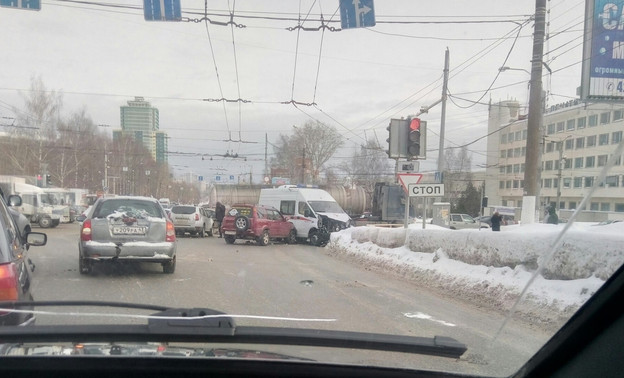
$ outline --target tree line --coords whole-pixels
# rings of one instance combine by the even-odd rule
[[[3,125],[6,132],[0,138],[0,174],[33,177],[49,175],[53,186],[67,188],[84,188],[91,192],[106,191],[118,194],[129,194],[153,196],[157,198],[172,196],[190,202],[199,199],[198,189],[190,184],[177,182],[173,179],[168,165],[155,162],[149,151],[140,143],[127,136],[123,136],[115,140],[96,125],[84,109],[72,113],[66,117],[62,116],[63,99],[61,93],[46,88],[40,77],[32,77],[29,93],[24,96],[24,109],[12,109],[17,116],[11,121],[6,121]]]

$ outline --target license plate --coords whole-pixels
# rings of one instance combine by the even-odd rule
[[[224,234],[227,235],[236,235],[236,231],[225,231]]]
[[[115,226],[117,227],[113,227],[113,234],[124,235],[144,235],[146,232],[147,228],[145,227],[125,227]]]

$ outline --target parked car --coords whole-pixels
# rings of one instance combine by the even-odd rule
[[[450,216],[450,221],[449,223],[450,229],[472,229],[485,228],[489,228],[488,224],[480,223],[471,216],[467,214],[463,214],[451,213]]]
[[[188,232],[191,235],[196,235],[200,237],[204,237],[207,235],[212,236],[213,234],[212,228],[213,220],[208,214],[208,212],[202,207],[191,205],[176,205],[171,208],[171,218],[174,224],[176,235],[183,235]]]
[[[82,224],[80,235],[79,250],[79,269],[81,274],[87,274],[91,272],[94,263],[120,261],[137,261],[158,263],[162,264],[164,273],[174,273],[176,264],[176,237],[173,223],[168,220],[162,207],[156,199],[144,197],[122,196],[99,199]]]
[[[31,272],[33,265],[29,265],[29,260],[27,256],[28,246],[41,246],[46,244],[47,240],[46,234],[37,232],[31,232],[22,237],[13,216],[10,212],[4,197],[0,195],[0,237],[0,301],[33,301],[31,290],[32,285]],[[0,325],[24,325],[33,323],[35,318],[32,313],[24,312],[10,312],[0,311]],[[21,200],[20,196],[10,195],[6,200],[13,206],[21,206]],[[32,310],[32,306],[25,309]]]
[[[282,215],[276,208],[259,205],[241,204],[234,204],[224,217],[222,227],[226,243],[233,244],[236,239],[250,239],[255,240],[258,244],[263,246],[268,244],[270,240],[281,239],[291,244],[296,242],[297,233],[293,224]]]

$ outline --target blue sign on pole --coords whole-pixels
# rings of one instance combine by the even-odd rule
[[[0,0],[0,6],[5,7],[34,10],[41,10],[41,0]]]
[[[198,176],[198,181],[203,181],[203,176]]]
[[[624,31],[622,27],[622,8],[624,4],[624,0],[590,0],[590,13],[585,15],[586,19],[585,34],[592,38],[585,38],[584,42],[582,90],[581,99],[591,98],[597,100],[624,100]]]
[[[181,4],[180,0],[144,0],[144,17],[146,21],[181,21]]]
[[[375,25],[375,18],[373,0],[340,0],[340,5],[341,25],[342,29],[365,27],[371,27]]]

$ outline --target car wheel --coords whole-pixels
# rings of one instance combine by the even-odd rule
[[[39,226],[43,228],[47,228],[51,227],[52,222],[50,218],[44,217],[39,220]]]
[[[249,225],[250,223],[248,218],[244,216],[237,216],[235,220],[235,226],[237,229],[237,230],[242,232],[245,231],[249,228]]]
[[[288,244],[296,244],[297,242],[297,233],[295,229],[293,227],[289,233],[289,234],[286,240]]]
[[[162,264],[164,274],[172,274],[175,272],[176,262],[176,257],[174,256],[170,262],[167,262]]]
[[[311,232],[309,237],[310,243],[310,244],[314,246],[318,246],[320,242],[320,238],[318,232],[319,231],[314,231],[312,232]]]
[[[261,235],[262,236],[259,236],[257,240],[257,244],[261,246],[265,246],[270,243],[270,238],[268,230],[264,230]]]
[[[229,244],[233,244],[235,242],[236,238],[234,236],[226,235],[225,238],[226,243]]]

